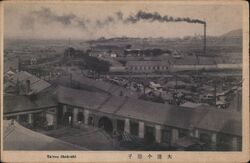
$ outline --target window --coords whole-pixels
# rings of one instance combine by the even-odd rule
[[[19,121],[22,122],[28,122],[28,114],[22,114],[24,115],[20,115]]]
[[[94,120],[92,116],[91,115],[88,119],[88,123],[89,125],[93,125],[94,124]]]
[[[83,122],[84,121],[84,117],[82,112],[79,112],[77,116],[77,120],[79,123],[79,121]]]
[[[124,131],[125,121],[123,120],[117,120],[117,130],[120,134],[121,133]]]
[[[204,147],[205,149],[203,150],[211,150],[211,134],[205,133],[200,133],[200,141],[203,143],[205,143]]]
[[[171,140],[171,130],[162,130],[162,142],[168,144],[170,144]]]
[[[179,138],[181,138],[189,135],[189,131],[187,130],[179,129]]]
[[[130,125],[130,133],[133,135],[138,136],[139,130],[139,126],[138,122],[132,122],[131,120]]]
[[[147,143],[151,143],[155,141],[155,128],[151,126],[145,125],[144,132],[145,130],[144,135],[145,140]]]

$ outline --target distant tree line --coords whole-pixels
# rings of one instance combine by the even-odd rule
[[[102,60],[98,59],[98,58],[87,55],[85,55],[83,56],[84,64],[83,66],[87,69],[94,71],[99,74],[105,73],[109,72],[109,68],[111,64],[109,62]]]
[[[91,70],[97,73],[98,75],[101,74],[109,72],[109,69],[111,65],[109,62],[102,60],[99,59],[95,57],[89,55],[91,51],[92,50],[81,51],[83,50],[77,50],[73,48],[69,48],[65,50],[64,57],[64,61],[69,61],[71,59],[78,59],[82,62],[81,63],[80,67],[86,69]]]

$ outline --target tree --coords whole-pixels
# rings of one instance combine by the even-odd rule
[[[83,55],[83,58],[85,62],[85,68],[90,70],[94,71],[99,74],[105,73],[109,71],[110,63],[106,61],[100,60],[98,58],[86,55]]]
[[[126,45],[126,49],[131,49],[132,45],[131,44],[127,44],[129,45]]]

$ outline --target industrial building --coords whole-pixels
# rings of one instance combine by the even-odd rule
[[[160,72],[164,72],[169,71],[170,63],[166,61],[141,61],[137,60],[139,61],[128,61],[126,65],[125,70],[128,72],[140,73],[144,72],[145,73]]]
[[[241,110],[237,111],[218,110],[208,106],[204,106],[196,108],[192,108],[156,103],[126,97],[116,96],[99,93],[73,89],[60,86],[37,94],[35,98],[31,96],[4,96],[4,119],[15,119],[22,124],[23,120],[31,126],[35,125],[35,121],[39,120],[39,117],[45,117],[45,122],[50,126],[56,128],[57,124],[64,125],[70,125],[74,126],[89,125],[102,128],[111,135],[124,134],[133,136],[139,139],[157,143],[161,145],[170,146],[180,146],[184,140],[189,142],[192,145],[198,142],[201,144],[206,144],[206,150],[229,150],[236,151],[241,150],[242,132],[241,124],[242,120],[241,118],[242,114]]]

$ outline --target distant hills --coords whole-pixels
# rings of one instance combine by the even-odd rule
[[[147,38],[131,37],[119,37],[109,38],[101,37],[101,38],[94,40],[90,40],[87,42],[95,42],[112,41],[117,41],[134,40],[143,40],[141,39],[146,40],[179,40],[182,38],[165,38],[159,37],[161,38]],[[219,36],[212,36],[208,35],[207,38],[211,37],[214,38],[242,38],[243,33],[242,29],[236,29],[231,31],[230,31]],[[188,39],[186,38],[190,39],[196,38],[200,39],[204,39],[203,38],[202,34],[201,36],[187,36],[183,38]]]
[[[223,37],[242,37],[242,33],[243,33],[242,29],[235,29],[237,30],[233,30],[226,33],[220,36]]]

